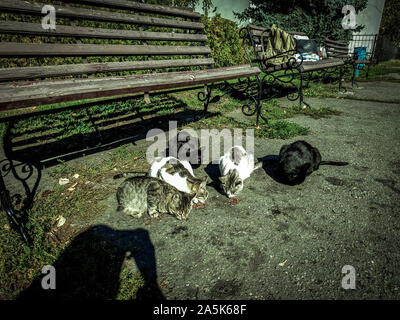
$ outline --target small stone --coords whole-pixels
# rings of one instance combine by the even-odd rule
[[[76,179],[78,179],[80,175],[79,174],[75,174],[73,177]]]

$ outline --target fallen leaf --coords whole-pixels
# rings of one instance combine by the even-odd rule
[[[59,181],[59,185],[65,185],[69,183],[70,182],[68,178],[60,178]]]
[[[75,190],[75,185],[76,187],[77,183],[73,184],[72,186],[67,189],[67,190],[72,192],[73,191]]]
[[[56,227],[59,228],[65,224],[66,220],[63,216],[59,215],[56,220],[57,224]]]
[[[282,267],[286,264],[287,260],[286,258],[286,260],[278,264],[281,268]]]

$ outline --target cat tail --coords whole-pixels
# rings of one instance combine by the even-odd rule
[[[321,160],[320,165],[326,165],[341,166],[345,166],[349,164],[348,162],[344,162],[328,161],[322,161]]]
[[[124,173],[118,174],[114,176],[113,175],[113,179],[128,178],[138,176],[144,176],[148,175],[148,172],[128,172]]]

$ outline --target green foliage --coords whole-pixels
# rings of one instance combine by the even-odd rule
[[[367,4],[367,0],[287,0],[288,1],[274,0],[267,1],[261,0],[250,0],[251,6],[242,13],[234,13],[242,21],[248,22],[252,18],[252,23],[260,26],[269,27],[275,24],[280,28],[290,31],[298,31],[305,32],[308,36],[313,38],[325,36],[329,38],[347,40],[351,38],[353,30],[347,30],[343,29],[341,23],[344,16],[341,9],[346,5],[353,5],[357,13],[365,8]],[[364,26],[357,26],[356,31],[362,30]]]
[[[381,34],[389,38],[392,42],[398,46],[400,46],[400,2],[397,0],[386,0],[383,12],[380,30],[380,34]]]
[[[237,24],[230,20],[223,18],[218,14],[212,18],[202,17],[202,21],[205,26],[205,31],[208,38],[207,44],[211,49],[212,53],[211,55],[215,61],[215,67],[223,67],[246,63],[245,54],[239,34],[239,28]]]

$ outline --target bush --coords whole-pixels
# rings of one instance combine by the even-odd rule
[[[241,64],[248,63],[245,54],[239,34],[240,29],[236,23],[230,20],[222,18],[219,14],[211,18],[209,18],[202,16],[202,22],[205,26],[205,31],[208,38],[206,45],[210,47],[212,52],[211,55],[215,61],[215,67],[223,67]]]
[[[364,26],[359,26],[354,30],[344,30],[341,23],[344,17],[341,9],[346,5],[353,5],[357,13],[365,8],[367,4],[367,0],[291,0],[284,1],[278,0],[271,0],[267,1],[261,0],[250,0],[251,7],[247,8],[244,12],[234,14],[242,21],[248,21],[252,18],[253,24],[269,27],[275,24],[280,28],[289,31],[297,31],[304,32],[309,36],[315,38],[325,36],[332,39],[338,39],[349,40],[352,36],[353,31],[358,31],[362,30]]]

